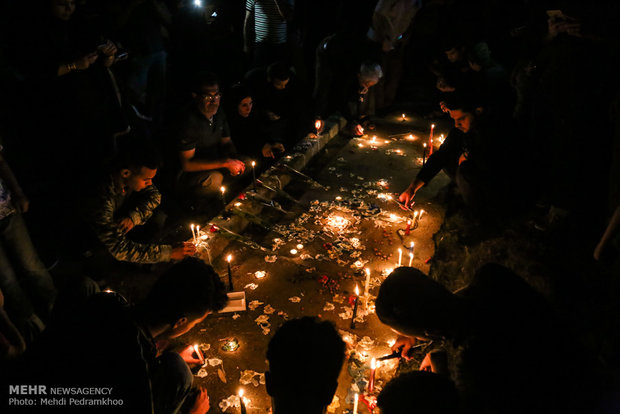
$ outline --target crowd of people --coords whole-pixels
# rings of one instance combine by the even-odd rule
[[[250,159],[263,170],[304,138],[320,132],[327,119],[336,114],[347,120],[342,135],[360,137],[376,116],[404,108],[428,118],[453,122],[455,126],[398,198],[405,205],[413,204],[417,192],[443,170],[449,177],[463,207],[480,218],[534,210],[542,212],[536,226],[542,231],[569,223],[596,261],[617,257],[620,226],[620,98],[617,72],[619,7],[612,2],[549,1],[365,0],[36,0],[32,2],[2,1],[0,79],[3,95],[0,113],[0,361],[23,383],[69,384],[77,376],[92,384],[114,384],[130,412],[205,412],[210,408],[206,391],[192,387],[191,352],[173,353],[166,344],[227,304],[224,288],[213,269],[194,258],[195,244],[167,240],[163,235],[172,218],[217,212],[221,186],[234,194],[249,183]],[[441,338],[449,344],[446,355],[429,354],[419,370],[393,379],[377,399],[383,413],[406,413],[419,406],[427,413],[602,412],[611,407],[596,360],[581,360],[551,310],[519,277],[500,265],[482,266],[472,284],[455,295],[414,268],[399,268],[382,284],[376,306],[380,320],[402,335],[394,346],[405,353],[418,340]],[[333,325],[309,317],[285,323],[269,343],[266,383],[275,414],[293,412],[321,413],[333,399],[346,350]],[[130,306],[118,294],[98,293],[99,284],[83,276],[104,277],[111,263],[126,262],[141,265],[175,261],[140,304]],[[308,375],[304,394],[290,391],[293,361],[303,347],[326,349],[319,361],[306,360],[309,371],[322,364],[320,376]],[[66,349],[65,342],[85,336],[100,350]],[[78,264],[59,278],[53,268],[65,260]],[[523,351],[534,337],[538,353]]]

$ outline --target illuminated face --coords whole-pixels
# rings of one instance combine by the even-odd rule
[[[462,58],[462,51],[458,48],[453,48],[445,51],[446,57],[451,63],[459,62]]]
[[[217,113],[220,104],[221,94],[219,90],[219,86],[217,84],[203,87],[200,94],[192,93],[200,110],[207,118],[211,118]]]
[[[52,0],[51,4],[52,6],[52,14],[57,18],[63,21],[68,21],[71,17],[75,10],[76,4],[75,0]]]
[[[473,126],[475,118],[474,114],[469,112],[465,112],[459,108],[455,110],[450,110],[450,115],[452,119],[453,119],[455,123],[455,127],[465,133],[469,132]]]
[[[249,96],[240,101],[238,105],[238,111],[239,115],[245,118],[249,116],[252,109],[253,103],[252,98]]]
[[[359,83],[362,89],[361,88],[361,93],[363,94],[367,93],[369,88],[376,85],[379,81],[375,79],[368,79],[362,78],[358,73],[358,77]]]
[[[286,87],[289,81],[289,79],[282,80],[278,79],[273,79],[271,82],[273,86],[276,90],[284,90]]]
[[[122,174],[125,176],[126,182],[127,187],[133,191],[138,192],[152,185],[152,181],[155,176],[157,172],[157,169],[151,169],[146,167],[142,167],[138,172],[132,172],[131,170],[127,170]]]
[[[196,318],[191,319],[187,319],[184,321],[178,321],[172,329],[169,338],[175,338],[181,336],[188,332],[205,319],[212,311],[206,311],[204,314]]]

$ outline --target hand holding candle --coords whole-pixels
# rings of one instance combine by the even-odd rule
[[[203,365],[205,364],[205,360],[203,355],[198,345],[196,344],[193,345],[194,352],[197,356],[197,358],[201,361],[199,362]]]

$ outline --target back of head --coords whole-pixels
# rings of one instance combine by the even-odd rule
[[[330,404],[337,387],[337,381],[345,356],[345,345],[331,322],[311,317],[305,317],[288,321],[281,326],[269,342],[267,353],[269,368],[266,379],[267,383],[267,390],[274,400],[274,413],[279,414],[291,412],[322,412],[323,408]],[[306,411],[300,411],[300,407],[304,407]]]
[[[152,323],[168,323],[172,324],[184,316],[190,318],[203,315],[207,311],[215,312],[221,310],[226,304],[228,300],[226,289],[219,276],[211,266],[196,258],[187,258],[171,266],[154,284],[141,306]]]
[[[268,76],[271,80],[277,80],[284,81],[290,79],[291,75],[291,71],[289,67],[286,63],[282,62],[276,62],[268,66],[267,72]]]
[[[412,371],[394,378],[384,387],[377,399],[377,404],[383,414],[408,414],[413,413],[436,414],[456,414],[458,410],[458,395],[454,384],[451,380],[444,376],[424,371]]]
[[[126,168],[134,171],[139,170],[143,167],[154,170],[159,168],[162,163],[162,158],[160,153],[155,146],[144,138],[130,136],[131,141],[124,144],[119,150],[117,157],[112,161],[111,166],[112,171],[116,172]]]
[[[403,334],[414,336],[427,336],[427,332],[444,335],[449,324],[450,312],[458,299],[448,290],[444,286],[427,276],[418,269],[409,267],[401,267],[394,270],[381,285],[376,301],[376,314],[383,323]]]
[[[476,109],[484,106],[483,97],[479,94],[466,87],[463,87],[455,93],[446,96],[445,103],[446,107],[450,110],[460,110],[464,112],[476,114]]]

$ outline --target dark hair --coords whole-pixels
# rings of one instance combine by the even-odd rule
[[[417,336],[427,331],[432,333],[443,332],[445,314],[455,298],[453,294],[441,284],[427,276],[418,269],[410,267],[401,267],[394,270],[381,285],[376,301],[376,313],[381,322],[407,335]]]
[[[407,414],[413,412],[422,412],[426,414],[454,414],[458,412],[458,395],[454,383],[446,377],[434,373],[422,371],[413,371],[402,374],[388,382],[377,398],[377,404],[383,414]]]
[[[162,157],[158,150],[149,142],[144,139],[135,139],[119,150],[119,154],[112,163],[113,169],[117,171],[127,168],[133,170],[138,170],[143,167],[151,169],[158,169],[162,163]]]
[[[328,405],[331,401],[337,386],[337,382],[345,357],[345,345],[340,336],[331,322],[312,317],[305,317],[285,322],[277,331],[268,344],[267,357],[269,364],[268,391],[274,398],[284,400],[295,400],[299,404],[314,407]]]
[[[195,73],[192,79],[191,86],[191,91],[195,93],[202,93],[204,87],[219,85],[219,81],[217,76],[215,73],[206,71],[202,71]]]
[[[183,317],[195,317],[203,314],[207,311],[220,311],[228,301],[226,289],[219,276],[211,266],[196,258],[187,258],[170,267],[155,283],[141,305],[153,323],[173,323]]]
[[[447,96],[446,95],[445,103],[446,107],[450,110],[461,110],[464,112],[475,113],[476,109],[483,106],[483,100],[480,95],[473,92],[469,90],[459,92],[458,88],[456,92]]]
[[[267,73],[270,79],[274,80],[275,79],[283,81],[291,78],[291,71],[289,67],[286,63],[282,62],[276,62],[268,66]]]

